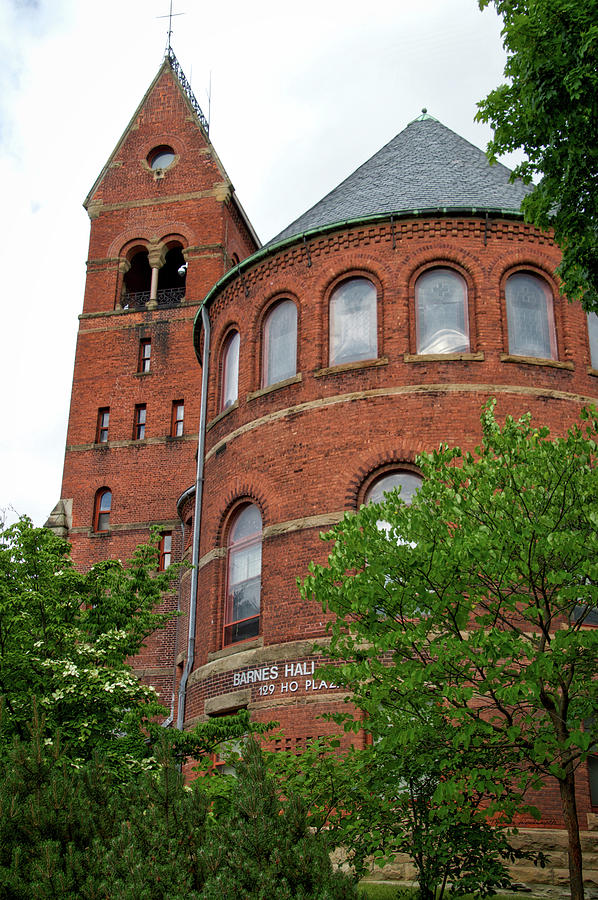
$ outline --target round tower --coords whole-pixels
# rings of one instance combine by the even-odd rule
[[[418,485],[417,454],[445,442],[473,448],[480,439],[480,407],[494,395],[499,415],[531,412],[534,420],[561,434],[597,396],[598,334],[579,304],[569,304],[554,276],[560,253],[547,235],[525,223],[519,209],[527,188],[500,165],[490,166],[483,153],[425,113],[269,244],[226,273],[206,296],[195,320],[194,340],[203,380],[198,479],[180,498],[179,512],[187,530],[187,553],[196,565],[185,577],[184,627],[191,626],[186,648],[180,646],[179,728],[204,717],[248,708],[256,720],[278,719],[285,731],[281,746],[293,749],[332,727],[319,716],[344,704],[343,690],[314,676],[319,660],[312,644],[325,644],[326,618],[318,604],[301,602],[295,581],[305,575],[310,560],[324,561],[329,546],[320,539],[321,532],[398,482],[407,496]],[[543,826],[561,824],[548,797]],[[589,786],[579,798],[581,814],[592,813]]]

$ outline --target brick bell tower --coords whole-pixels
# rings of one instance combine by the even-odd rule
[[[61,497],[46,525],[71,540],[75,563],[85,567],[107,558],[128,558],[139,543],[147,540],[152,525],[162,530],[161,567],[181,553],[182,535],[176,505],[181,493],[194,481],[200,398],[200,375],[193,353],[192,324],[199,304],[210,288],[227,270],[261,246],[209,139],[208,124],[171,48],[85,201],[91,224],[86,285],[78,335]],[[136,669],[159,689],[164,703],[171,698],[176,647],[175,624],[151,638],[136,662]]]

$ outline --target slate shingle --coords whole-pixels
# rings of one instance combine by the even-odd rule
[[[321,200],[271,240],[272,244],[308,230],[343,221],[377,214],[406,212],[411,210],[476,208],[482,210],[499,209],[515,213],[520,210],[521,201],[531,188],[519,180],[509,183],[510,170],[498,162],[491,166],[483,152],[432,117],[425,114],[412,122],[386,145]]]

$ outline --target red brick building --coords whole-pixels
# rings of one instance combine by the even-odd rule
[[[342,690],[315,677],[314,640],[324,637],[324,614],[300,601],[295,583],[312,559],[325,559],[319,533],[384,489],[388,477],[406,490],[417,488],[416,454],[444,441],[473,447],[478,442],[480,406],[491,395],[498,397],[498,414],[532,412],[534,419],[561,433],[598,394],[598,331],[595,320],[560,295],[554,272],[560,254],[548,236],[523,221],[519,208],[526,189],[501,165],[490,167],[483,153],[424,112],[352,175],[266,246],[261,247],[208,137],[207,125],[173,54],[166,59],[85,202],[92,223],[87,283],[78,339],[62,496],[48,523],[70,537],[75,559],[85,566],[108,556],[127,557],[154,524],[163,532],[162,565],[184,553],[195,564],[181,579],[177,600],[184,615],[150,641],[136,663],[141,675],[157,685],[179,728],[205,717],[247,707],[256,719],[278,719],[284,728],[283,746],[294,747],[329,728],[318,717],[343,702]],[[582,825],[597,823],[598,787],[580,774],[579,808]],[[559,829],[562,820],[548,796],[542,826]]]

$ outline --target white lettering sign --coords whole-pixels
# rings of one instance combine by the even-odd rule
[[[314,678],[316,666],[315,660],[310,661],[292,661],[233,672],[233,687],[240,687],[254,684],[259,685],[258,696],[271,696],[276,690],[275,682],[284,677],[285,681],[279,683],[279,693],[295,693],[299,688],[299,679],[303,680],[303,688],[307,692],[338,689],[336,683]]]

